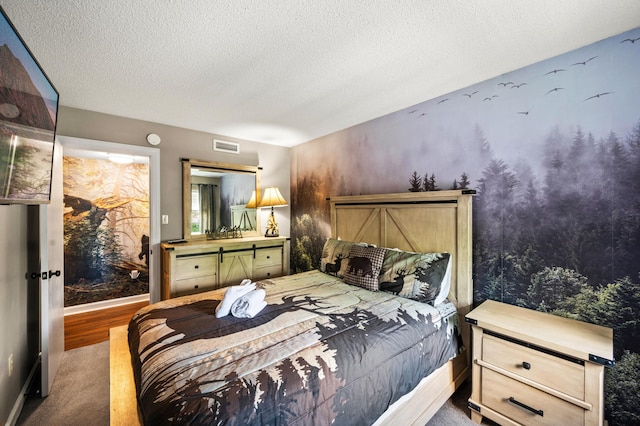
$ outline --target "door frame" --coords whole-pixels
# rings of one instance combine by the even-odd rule
[[[149,204],[150,226],[149,283],[149,300],[151,304],[161,300],[160,267],[160,241],[161,237],[160,212],[160,149],[156,148],[133,145],[59,135],[58,139],[62,144],[63,156],[65,148],[80,150],[148,157],[149,161]],[[131,303],[140,301],[147,297],[133,296],[133,297],[93,303],[74,307],[65,308],[65,315],[95,309],[100,309],[125,303]]]

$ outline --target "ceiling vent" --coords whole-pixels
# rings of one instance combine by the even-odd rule
[[[218,151],[229,153],[238,154],[240,153],[240,147],[239,143],[230,142],[226,141],[218,140],[214,139],[213,144],[213,150]]]

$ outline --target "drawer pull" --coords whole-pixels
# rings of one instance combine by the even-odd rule
[[[199,269],[199,265],[195,265],[194,268],[195,269]]]
[[[531,368],[531,364],[528,362],[524,362],[523,361],[522,366],[525,370],[530,370]]]
[[[538,410],[518,401],[513,397],[509,397],[508,401],[515,405],[516,405],[533,413],[540,416],[543,416],[543,410]]]

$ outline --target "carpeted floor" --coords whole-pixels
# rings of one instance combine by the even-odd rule
[[[427,424],[427,426],[454,426],[475,425],[477,424],[471,421],[469,410],[467,407],[467,401],[471,393],[471,381],[469,380],[462,384],[454,394],[440,409],[431,419]]]
[[[27,398],[16,425],[83,426],[90,425],[94,426],[109,425],[109,341],[70,350],[65,352],[59,369],[48,397],[42,398],[38,395],[31,395]]]
[[[109,341],[66,351],[49,396],[43,399],[36,395],[28,396],[16,425],[81,426],[90,425],[94,426],[109,425]],[[427,426],[446,426],[475,425],[470,419],[466,403],[471,391],[470,386],[467,382],[454,395],[436,414],[429,422]]]

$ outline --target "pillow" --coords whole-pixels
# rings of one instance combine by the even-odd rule
[[[378,291],[378,280],[380,271],[385,255],[386,249],[370,246],[366,246],[354,244],[350,249],[348,265],[345,272],[344,279],[346,283],[364,288],[373,291]]]
[[[346,268],[347,268],[349,255],[351,248],[355,243],[348,241],[343,241],[338,239],[328,238],[323,248],[320,267],[320,271],[332,275],[343,278]]]
[[[447,297],[450,289],[451,275],[451,255],[447,253],[418,253],[395,250],[387,250],[379,278],[379,289],[404,297],[435,305],[444,301]]]

